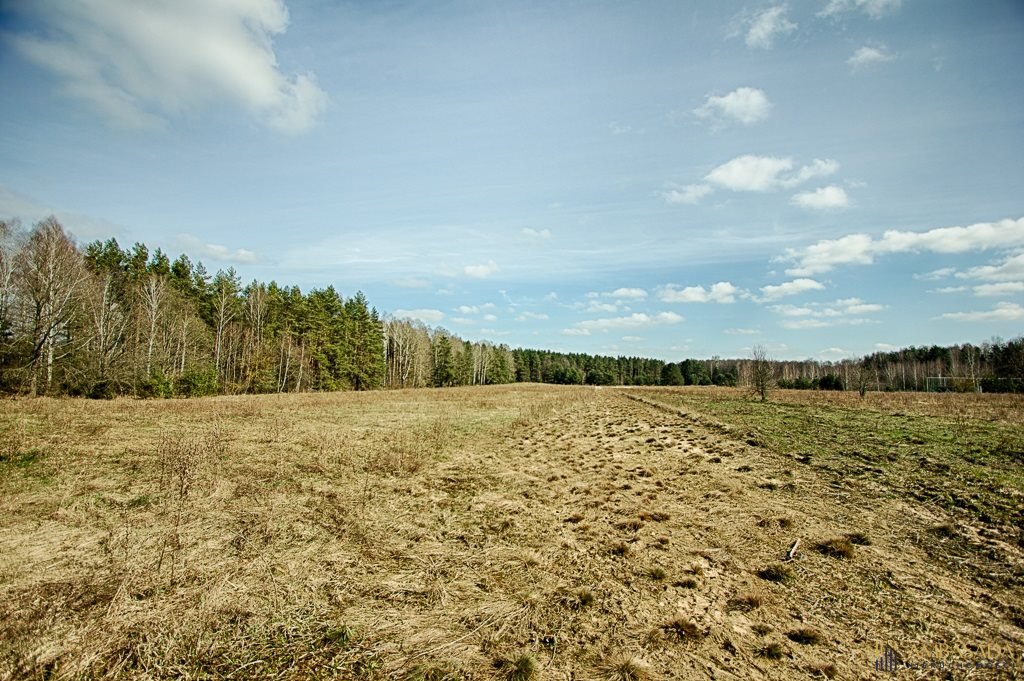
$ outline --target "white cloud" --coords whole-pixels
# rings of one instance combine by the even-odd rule
[[[516,317],[517,321],[536,320],[545,320],[550,319],[548,315],[544,313],[536,313],[527,311],[523,311],[520,315]]]
[[[619,288],[607,294],[610,297],[619,299],[642,300],[646,299],[647,295],[646,289],[638,288]]]
[[[786,15],[788,7],[784,4],[767,8],[749,17],[745,22],[748,26],[745,41],[747,46],[753,48],[770,49],[773,45],[776,37],[788,34],[796,30],[798,26],[787,19]]]
[[[914,279],[923,280],[936,280],[948,277],[952,275],[956,272],[956,268],[952,267],[946,267],[942,268],[939,268],[926,273],[914,274]]]
[[[992,310],[984,311],[958,312],[944,313],[937,318],[941,319],[969,322],[978,321],[1015,321],[1024,320],[1024,307],[1016,303],[1005,302],[1003,303],[997,303]]]
[[[560,333],[567,336],[589,336],[590,332],[587,328],[567,328],[561,330]]]
[[[947,286],[934,289],[935,292],[945,294],[962,292],[967,290],[967,286]]]
[[[206,243],[190,234],[179,234],[178,239],[185,251],[192,257],[207,257],[218,261],[243,264],[256,262],[258,258],[257,254],[250,250],[239,248],[233,251],[228,247],[218,244]]]
[[[947,254],[953,254],[1024,245],[1024,218],[1015,220],[1009,219],[987,223],[978,223],[964,227],[938,228],[921,232],[887,230],[879,240],[864,234],[854,234],[831,240],[822,240],[803,249],[788,249],[782,259],[795,262],[795,266],[785,271],[792,276],[807,276],[827,272],[840,264],[872,264],[877,255],[920,251]],[[973,268],[962,276],[990,279],[997,277],[1008,279],[1024,279],[1024,253],[996,267]]]
[[[622,287],[610,292],[598,292],[592,291],[585,294],[586,302],[576,303],[572,307],[589,312],[616,312],[630,309],[626,304],[630,301],[641,301],[647,298],[647,291],[641,288],[631,287]]]
[[[750,87],[741,87],[723,96],[707,95],[705,103],[693,111],[697,117],[711,122],[717,126],[731,121],[740,123],[744,125],[751,125],[766,118],[770,111],[772,106],[764,91]]]
[[[839,306],[842,314],[858,315],[862,314],[866,314],[883,310],[884,306],[880,304],[873,304],[865,303],[858,298],[853,298],[843,299],[835,301],[835,305]]]
[[[225,103],[242,109],[266,125],[286,133],[299,133],[311,127],[326,109],[327,96],[310,73],[288,77],[280,71],[273,47],[273,37],[286,31],[290,17],[282,0],[255,0],[220,2],[124,2],[120,0],[92,0],[88,2],[59,2],[55,0],[24,4],[22,10],[45,27],[44,32],[11,36],[11,43],[24,57],[55,73],[63,82],[62,93],[86,103],[114,122],[131,127],[161,127],[169,118],[192,116],[198,111]]]
[[[869,46],[865,45],[857,49],[851,57],[847,60],[847,64],[855,70],[894,60],[895,56],[884,46]]]
[[[715,168],[707,175],[706,179],[719,186],[736,191],[767,191],[777,188],[781,174],[790,170],[793,165],[792,159],[786,158],[765,157],[750,155],[745,155],[733,159]]]
[[[628,342],[642,342],[646,338],[638,336],[628,335],[622,337],[622,340]]]
[[[397,309],[393,311],[393,317],[397,319],[417,319],[427,323],[437,323],[444,319],[445,315],[442,311],[435,309],[427,309],[419,308],[417,309]]]
[[[463,271],[465,275],[474,278],[486,278],[500,271],[500,269],[494,260],[489,260],[486,264],[470,265],[464,267]]]
[[[787,274],[798,276],[812,275],[829,271],[838,264],[869,264],[873,263],[871,236],[864,234],[854,234],[831,240],[823,240],[811,245],[801,251],[787,249],[786,259],[797,261],[797,266],[786,270]]]
[[[1024,294],[1024,282],[1019,281],[1013,282],[1005,282],[984,284],[978,285],[973,287],[974,294],[978,296],[985,296],[994,297]]]
[[[607,303],[596,300],[592,300],[582,306],[577,306],[578,309],[583,309],[588,312],[618,312],[620,309],[618,302],[612,303]]]
[[[605,330],[619,328],[641,328],[669,324],[675,324],[685,320],[682,316],[672,312],[661,312],[654,315],[649,315],[645,313],[636,313],[623,317],[595,319],[578,322],[575,326],[578,329],[589,331],[594,330]]]
[[[526,237],[533,240],[547,240],[551,238],[553,233],[548,229],[537,230],[532,228],[523,228],[520,233]]]
[[[747,191],[764,192],[797,186],[811,179],[831,175],[839,169],[839,162],[829,159],[816,159],[810,164],[800,167],[794,173],[790,173],[795,164],[790,157],[767,157],[747,154],[737,157],[715,168],[704,179],[718,186],[735,191]]]
[[[791,203],[800,207],[817,210],[829,210],[849,207],[850,203],[848,196],[843,188],[835,185],[831,185],[813,190],[798,193],[792,197]]]
[[[899,8],[903,0],[830,0],[827,6],[818,13],[818,17],[834,17],[850,11],[861,11],[874,19],[878,19],[886,14]]]
[[[723,332],[728,335],[757,335],[761,333],[758,329],[742,328],[726,328]]]
[[[483,321],[492,322],[497,321],[497,316],[493,314],[487,314],[482,317]]]
[[[491,336],[506,336],[512,333],[509,331],[505,331],[488,328],[481,328],[480,331],[481,334]]]
[[[736,294],[741,291],[729,282],[718,282],[706,289],[702,286],[692,286],[681,288],[674,284],[669,284],[658,289],[658,298],[662,301],[668,303],[734,303]]]
[[[829,176],[837,172],[840,166],[837,160],[831,159],[814,159],[811,163],[801,167],[794,175],[780,179],[780,185],[786,188],[792,188],[813,179]]]
[[[480,307],[476,306],[461,305],[453,309],[462,314],[476,314],[480,312]]]
[[[856,317],[854,318],[833,318],[829,319],[813,318],[794,320],[787,320],[780,323],[783,328],[792,330],[828,328],[839,326],[857,326],[877,323],[876,321],[864,318]]]
[[[762,297],[762,301],[770,301],[789,296],[796,295],[809,291],[822,290],[826,287],[816,280],[805,278],[799,278],[794,280],[775,285],[769,285],[761,287]]]
[[[785,329],[805,329],[868,324],[877,322],[862,316],[885,309],[883,305],[865,302],[859,298],[853,297],[826,303],[809,303],[799,307],[791,305],[773,305],[770,309],[786,318],[781,324]]]
[[[696,204],[703,198],[713,192],[713,188],[707,184],[693,184],[669,189],[661,193],[662,198],[668,203],[673,204]]]
[[[957,273],[957,278],[972,278],[990,281],[1004,281],[1024,279],[1024,252],[1010,257],[998,264],[974,267],[962,273]]]
[[[875,249],[880,253],[894,253],[912,251],[925,251],[948,254],[962,253],[970,251],[1013,246],[1024,244],[1024,218],[1016,220],[1007,219],[992,223],[978,223],[964,227],[937,228],[923,232],[915,232],[894,230],[886,231]]]

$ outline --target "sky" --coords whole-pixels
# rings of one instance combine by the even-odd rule
[[[1024,6],[1017,0],[815,0],[783,2],[542,1],[126,0],[0,0],[0,218],[19,218],[26,227],[53,213],[79,243],[116,238],[124,248],[135,242],[202,261],[210,273],[233,266],[243,279],[364,293],[379,312],[443,327],[467,339],[565,351],[663,358],[744,357],[758,344],[776,358],[836,360],[909,345],[949,344],[1019,336],[1024,330]]]

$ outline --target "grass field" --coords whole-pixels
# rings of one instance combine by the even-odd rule
[[[273,678],[440,679],[889,678],[873,666],[887,645],[910,661],[1015,657],[1018,671],[1001,671],[1001,678],[1024,678],[1024,403],[1019,398],[981,395],[857,395],[776,391],[766,404],[729,389],[604,389],[517,385],[490,388],[212,398],[186,401],[16,400],[0,406],[0,678]]]

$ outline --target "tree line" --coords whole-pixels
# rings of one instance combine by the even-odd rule
[[[221,394],[413,388],[528,382],[601,385],[751,385],[751,359],[687,359],[679,363],[640,357],[616,357],[520,348],[465,340],[444,329],[432,329],[418,321],[381,316],[360,291],[346,298],[331,286],[302,292],[298,287],[253,281],[245,285],[232,268],[211,273],[183,253],[174,259],[139,242],[124,250],[113,238],[78,247],[56,219],[51,216],[26,229],[17,221],[0,221],[0,390],[9,394],[161,397]],[[991,390],[1024,390],[1024,338],[972,346],[909,348],[841,362],[771,362],[781,387],[847,389],[871,383],[870,389],[922,390],[929,376],[968,376]]]

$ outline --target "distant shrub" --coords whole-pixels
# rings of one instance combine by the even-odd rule
[[[92,384],[86,395],[91,399],[113,399],[119,392],[117,384],[113,381],[107,380],[101,380]]]
[[[841,391],[845,389],[844,384],[841,377],[835,374],[826,374],[818,379],[818,388],[821,390],[830,390]]]
[[[176,378],[174,389],[174,394],[181,397],[199,397],[217,394],[218,388],[218,381],[217,372],[213,369],[188,369]]]
[[[174,386],[171,378],[158,369],[150,376],[143,380],[138,384],[137,393],[139,397],[146,398],[169,398],[173,396],[174,392]]]

